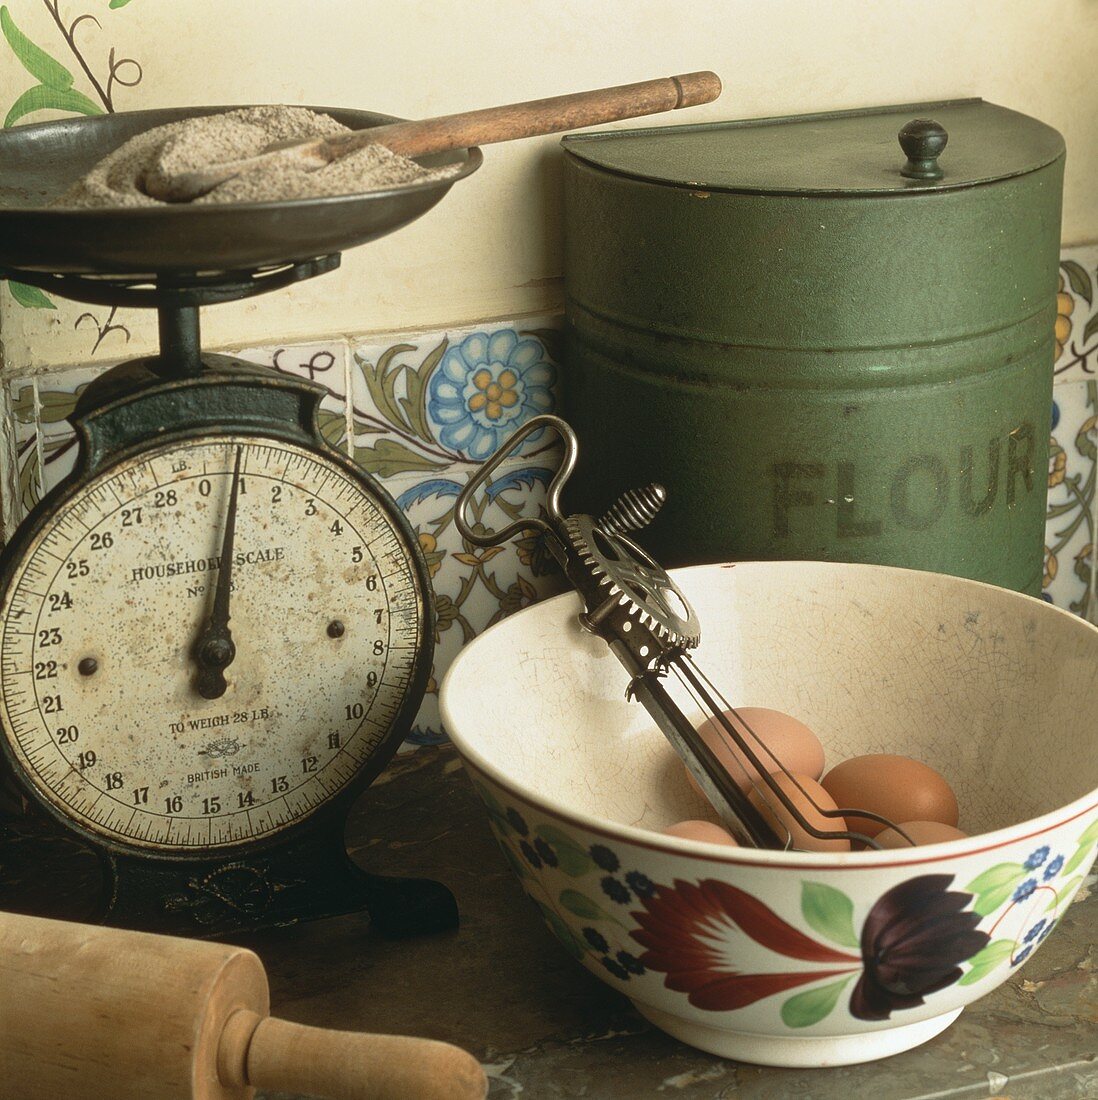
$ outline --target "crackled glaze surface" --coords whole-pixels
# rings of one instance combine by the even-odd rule
[[[565,948],[606,981],[626,992],[653,1021],[701,1048],[788,1066],[857,1061],[914,1045],[949,1023],[949,1016],[1002,981],[1046,939],[1084,880],[1098,844],[1098,746],[1083,727],[1066,739],[1058,732],[1098,707],[1098,630],[1041,602],[971,582],[886,568],[795,563],[758,563],[680,571],[676,576],[702,617],[700,660],[733,702],[787,709],[818,732],[832,764],[858,753],[889,751],[912,755],[942,770],[958,793],[967,841],[901,852],[831,855],[734,851],[660,837],[654,832],[674,821],[706,814],[648,714],[622,699],[624,673],[603,645],[574,626],[575,599],[563,597],[507,622],[474,643],[459,657],[443,687],[443,716],[473,773],[505,856]],[[511,702],[503,712],[484,701],[478,687],[488,675]],[[765,1053],[743,1054],[743,1035],[766,1037]]]

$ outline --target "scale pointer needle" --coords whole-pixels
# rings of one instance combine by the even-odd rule
[[[195,649],[198,671],[195,686],[200,695],[208,699],[220,698],[228,687],[223,671],[234,661],[236,650],[229,626],[234,541],[242,447],[237,446],[218,570],[218,577],[211,614],[207,624],[197,642]]]

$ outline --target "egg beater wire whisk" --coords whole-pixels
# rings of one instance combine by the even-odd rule
[[[772,849],[791,848],[791,837],[779,820],[785,815],[811,836],[826,840],[845,839],[878,849],[876,840],[848,828],[846,817],[869,819],[895,829],[895,823],[870,811],[821,808],[694,660],[693,652],[702,640],[697,614],[676,582],[629,535],[650,522],[666,499],[666,490],[658,484],[627,491],[600,517],[562,512],[560,496],[576,465],[579,441],[566,420],[545,414],[526,422],[471,478],[456,501],[455,522],[462,537],[478,547],[498,546],[518,536],[539,535],[584,603],[578,620],[584,629],[604,640],[630,675],[626,696],[641,703],[668,739],[729,830],[745,846]],[[564,444],[563,461],[548,487],[544,517],[521,518],[497,531],[486,531],[467,522],[468,507],[480,489],[489,487],[493,475],[529,438],[547,429],[557,432]],[[690,718],[679,699],[690,701],[715,727],[742,773],[738,783],[698,731],[699,720]],[[783,774],[824,818],[834,821],[835,827],[823,829],[808,820],[773,776]],[[754,792],[772,813],[763,813],[743,789]],[[668,690],[673,681],[682,691]]]

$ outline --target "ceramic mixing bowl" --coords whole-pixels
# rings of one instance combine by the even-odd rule
[[[880,566],[777,562],[698,567],[673,574],[699,613],[704,637],[696,658],[734,704],[782,709],[804,720],[823,740],[830,766],[857,754],[887,752],[915,756],[942,771],[958,795],[966,839],[899,851],[806,854],[730,848],[662,836],[661,827],[707,814],[677,758],[642,707],[625,699],[626,673],[603,642],[579,630],[577,597],[567,594],[522,611],[479,636],[458,656],[441,689],[442,717],[488,810],[492,827],[516,875],[563,948],[671,1035],[702,1049],[740,1060],[782,1066],[824,1066],[866,1061],[911,1048],[945,1029],[968,1004],[1006,980],[1048,938],[1087,874],[1098,846],[1098,628],[1040,601],[976,582]]]

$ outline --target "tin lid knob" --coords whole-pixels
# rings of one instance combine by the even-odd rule
[[[901,147],[908,159],[900,170],[902,177],[920,180],[934,180],[943,178],[943,171],[936,161],[947,144],[948,134],[939,123],[928,119],[914,119],[906,124],[899,132],[898,138]]]

